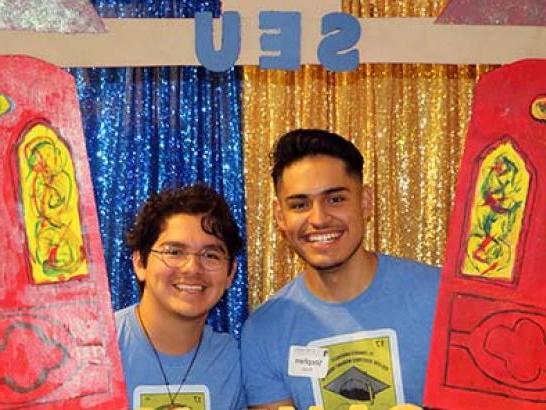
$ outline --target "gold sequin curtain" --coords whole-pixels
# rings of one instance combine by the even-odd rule
[[[318,66],[304,66],[296,72],[265,70],[248,66],[243,69],[243,130],[245,141],[245,172],[248,244],[249,302],[252,308],[262,302],[298,273],[303,264],[290,250],[276,228],[272,212],[273,190],[269,175],[270,167],[268,153],[277,137],[294,128],[321,128],[337,132],[353,141],[361,150],[365,158],[365,182],[372,186],[374,193],[374,211],[367,228],[364,246],[372,250],[441,266],[447,232],[447,226],[459,162],[470,112],[474,85],[480,75],[492,67],[472,66],[405,64],[363,64],[355,71],[347,73],[331,73]],[[445,1],[437,0],[393,1],[389,0],[343,0],[343,11],[359,17],[429,17],[438,15]]]

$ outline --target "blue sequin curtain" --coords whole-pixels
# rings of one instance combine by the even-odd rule
[[[138,301],[139,297],[138,285],[132,269],[130,254],[124,243],[124,233],[133,221],[134,215],[142,203],[151,193],[170,186],[185,185],[199,181],[209,184],[225,195],[245,238],[244,188],[241,129],[240,124],[240,83],[236,69],[223,73],[212,73],[200,67],[160,67],[156,68],[115,68],[71,69],[77,83],[103,244],[114,308],[118,309]],[[94,4],[101,17],[192,17],[196,11],[211,11],[217,16],[220,11],[220,2],[193,0],[189,1],[95,0]],[[247,312],[247,295],[246,254],[238,258],[238,269],[233,286],[210,314],[209,321],[218,331],[229,331],[238,337]]]

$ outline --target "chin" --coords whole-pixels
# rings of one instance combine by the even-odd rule
[[[200,306],[187,306],[183,306],[173,307],[173,311],[179,316],[191,319],[195,319],[200,318],[207,315],[210,309]]]
[[[347,262],[351,260],[361,247],[361,241],[350,248],[348,246],[338,247],[337,249],[333,248],[328,251],[323,253],[315,252],[299,253],[300,257],[310,266],[316,270],[325,272],[334,271],[344,266]]]
[[[184,311],[180,311],[178,312],[177,312],[180,317],[186,319],[190,320],[197,319],[206,318],[208,314],[208,311],[202,312],[190,311],[192,312]]]
[[[305,261],[309,266],[318,271],[322,271],[326,272],[335,270],[342,266],[345,262],[345,259],[337,259],[333,260],[331,259],[327,260],[321,259],[314,259],[306,259]]]

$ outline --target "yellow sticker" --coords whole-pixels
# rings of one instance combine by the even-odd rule
[[[151,393],[141,395],[141,407],[157,410],[185,409],[198,410],[206,410],[204,393],[183,393],[177,395],[174,405],[170,403],[170,398],[168,394],[160,393]]]
[[[69,151],[65,144],[52,129],[43,124],[39,124],[32,127],[24,136],[18,148],[20,187],[24,219],[33,277],[35,284],[67,281],[71,278],[88,274],[79,211],[79,196],[72,159]]]
[[[0,94],[0,116],[4,115],[5,114],[10,111],[12,107],[12,103],[10,99],[6,95],[2,94]]]
[[[546,96],[541,96],[536,98],[533,102],[531,106],[531,116],[536,119],[542,121],[546,121]]]
[[[210,401],[208,388],[203,385],[170,386],[175,392],[179,386],[181,390],[175,394],[171,391],[170,393],[166,386],[162,385],[148,385],[144,386],[136,386],[133,397],[135,409],[166,410],[211,410],[210,405]],[[174,403],[170,402],[172,397],[174,398]]]
[[[530,178],[524,161],[509,141],[500,145],[484,158],[478,176],[471,211],[470,229],[467,238],[466,253],[462,268],[462,274],[491,279],[512,280],[514,274],[513,269],[516,259],[517,246],[519,241],[528,194]]]

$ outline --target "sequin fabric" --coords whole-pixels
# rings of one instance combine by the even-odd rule
[[[138,286],[132,268],[130,252],[124,243],[124,234],[131,225],[136,211],[150,194],[166,187],[185,185],[199,181],[207,183],[225,196],[234,214],[242,235],[246,236],[242,143],[240,117],[241,112],[239,74],[236,69],[221,73],[212,73],[201,67],[159,67],[155,68],[112,68],[71,69],[77,83],[104,250],[108,271],[114,308],[121,308],[139,300]],[[195,1],[178,2],[168,1],[96,1],[95,6],[101,16],[155,17],[192,16],[196,10],[207,10],[219,13],[219,2]],[[225,296],[210,314],[209,321],[217,330],[230,331],[238,338],[241,326],[247,314],[247,271],[246,252],[239,255],[235,281]]]
[[[521,25],[542,26],[546,26],[546,2],[543,0],[519,0],[516,2],[512,0],[451,0],[447,5],[436,21],[437,23],[448,24],[465,24],[488,25]]]
[[[373,215],[368,222],[363,245],[369,249],[436,265],[442,264],[454,188],[472,102],[474,85],[481,74],[493,67],[413,64],[362,64],[356,71],[345,73],[332,73],[318,66],[305,66],[294,72],[263,70],[256,67],[243,67],[243,123],[245,143],[245,167],[248,232],[249,300],[251,308],[259,305],[303,269],[302,262],[290,249],[278,231],[273,218],[272,204],[274,193],[269,174],[270,168],[268,153],[275,141],[282,133],[299,127],[328,129],[339,133],[352,141],[359,147],[365,158],[364,180],[374,191]],[[359,17],[427,17],[438,15],[443,5],[442,1],[343,0],[343,10]]]
[[[0,0],[0,30],[20,30],[42,32],[76,33],[89,32],[102,32],[106,31],[106,27],[96,12],[92,4],[87,0]]]

